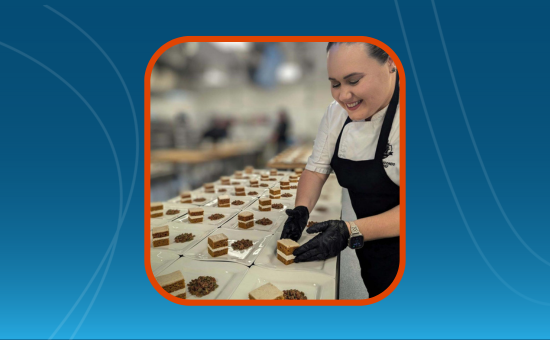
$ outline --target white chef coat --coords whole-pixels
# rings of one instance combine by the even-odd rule
[[[329,106],[321,121],[315,141],[312,153],[305,168],[308,170],[328,175],[332,170],[330,165],[335,149],[337,139],[341,130],[342,135],[338,152],[339,158],[357,161],[370,160],[374,159],[378,140],[388,106],[384,108],[372,116],[371,121],[352,121],[342,130],[345,122],[348,117],[347,111],[340,106],[337,102],[333,101]],[[387,175],[395,184],[399,185],[400,124],[399,104],[396,111],[384,156],[383,162]],[[350,197],[347,189],[343,188],[342,197],[342,219],[347,221],[358,219],[352,207]]]

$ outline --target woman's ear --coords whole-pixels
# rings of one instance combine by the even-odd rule
[[[392,73],[396,72],[396,66],[392,58],[390,57],[388,57],[387,64],[389,72]]]

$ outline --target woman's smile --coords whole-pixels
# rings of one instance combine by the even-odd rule
[[[363,101],[364,100],[360,100],[350,103],[346,103],[346,106],[349,111],[354,111],[358,109],[361,105]]]

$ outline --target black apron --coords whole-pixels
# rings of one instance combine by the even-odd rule
[[[384,154],[388,145],[388,141],[399,98],[399,79],[397,75],[394,92],[385,116],[378,141],[374,160],[354,161],[339,158],[338,154],[342,132],[352,120],[348,117],[337,140],[335,150],[330,164],[336,175],[340,185],[348,189],[352,205],[358,219],[380,214],[389,210],[400,204],[400,188],[387,176],[383,163]],[[388,288],[396,277],[399,266],[399,237],[388,238],[365,242],[364,247],[355,251],[361,265],[361,275],[370,297],[376,296]]]

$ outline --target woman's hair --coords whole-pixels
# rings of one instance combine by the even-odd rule
[[[376,60],[381,64],[383,64],[388,60],[389,56],[384,50],[377,46],[368,43],[358,42],[329,42],[327,46],[327,53],[328,53],[330,49],[334,46],[341,44],[345,44],[349,45],[356,44],[361,44],[365,47],[368,54],[368,55]]]

